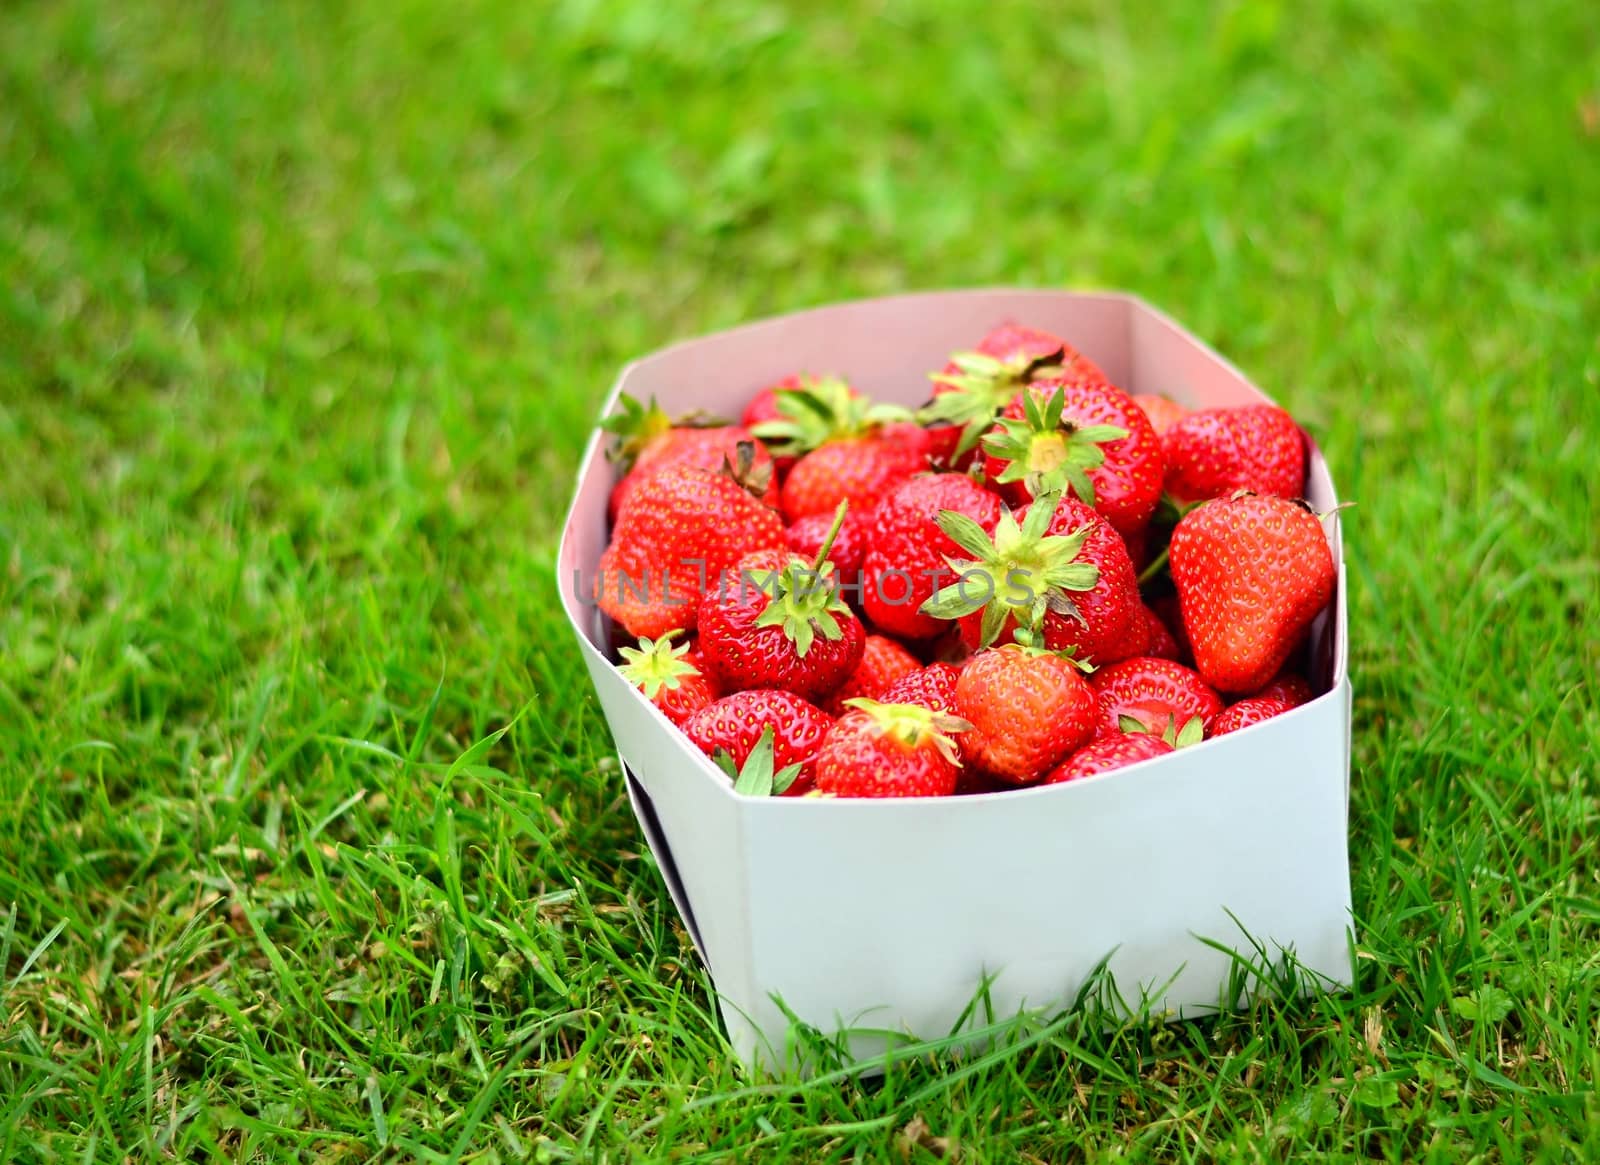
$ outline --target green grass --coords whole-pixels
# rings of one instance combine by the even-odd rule
[[[915,1117],[970,1161],[1161,1159],[1593,1160],[1600,1157],[1600,787],[1600,506],[1600,9],[1590,4],[1234,3],[1155,16],[1131,5],[1031,3],[383,5],[23,2],[0,30],[0,1160],[370,1160],[895,1159]],[[987,283],[1129,287],[1188,322],[1300,415],[1325,447],[1347,497],[1356,704],[1350,838],[1360,958],[1353,992],[1173,1028],[1097,1030],[1078,1017],[1019,1031],[977,1062],[935,1054],[894,1068],[880,1088],[839,1077],[761,1086],[740,1074],[713,1023],[710,991],[627,809],[606,733],[556,603],[556,531],[581,443],[617,366],[654,345],[777,310],[894,290]]]

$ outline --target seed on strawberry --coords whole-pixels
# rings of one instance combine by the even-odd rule
[[[846,702],[858,698],[881,699],[884,692],[899,679],[921,669],[920,661],[895,640],[879,635],[866,635],[861,661],[844,682],[821,706],[834,717],[844,716]]]
[[[1251,697],[1236,702],[1216,714],[1207,721],[1206,735],[1212,738],[1249,727],[1291,710],[1295,706],[1283,699],[1275,697]]]
[[[866,632],[839,594],[828,555],[846,511],[842,502],[815,560],[808,562],[786,550],[760,550],[739,561],[735,578],[724,580],[704,597],[698,612],[699,649],[708,669],[725,690],[781,687],[819,703],[842,685],[861,662]]]
[[[865,698],[852,698],[846,713],[830,730],[816,760],[816,788],[822,793],[847,797],[947,796],[955,792],[961,760],[952,734],[964,732],[969,726],[964,720],[912,704],[887,704]]]
[[[1229,498],[1210,501],[1187,513],[1174,530],[1170,551],[1171,574],[1178,593],[1182,615],[1200,675],[1220,693],[1257,692],[1277,675],[1312,623],[1333,598],[1336,570],[1328,540],[1316,515],[1303,506],[1281,498],[1240,493]]]
[[[934,663],[902,676],[887,687],[879,698],[886,703],[920,705],[936,712],[947,713],[954,710],[956,699],[956,687],[961,670],[950,663]]]
[[[1062,655],[1020,644],[1011,644],[979,653],[962,671],[957,681],[955,713],[974,727],[960,736],[964,760],[1013,784],[1027,784],[1039,779],[1070,753],[1090,740],[1095,732],[1097,707],[1094,694],[1074,663]]]
[[[1160,736],[1142,733],[1120,733],[1116,735],[1097,738],[1073,753],[1046,776],[1044,784],[1058,784],[1093,776],[1174,752],[1174,747]]]
[[[833,722],[824,712],[793,692],[773,690],[748,690],[725,696],[690,716],[682,725],[683,732],[706,756],[715,758],[719,750],[727,753],[735,769],[742,770],[765,730],[773,730],[773,764],[776,771],[798,763],[802,773],[785,795],[796,796],[810,789],[814,780],[813,762]]]
[[[1045,492],[1072,494],[1101,513],[1124,538],[1138,535],[1149,522],[1161,495],[1163,479],[1162,445],[1144,414],[1126,394],[1102,379],[1058,376],[1038,379],[1005,408],[994,428],[983,438],[986,476],[1008,502],[1017,506]]]
[[[708,581],[713,583],[749,552],[785,547],[782,519],[728,473],[681,466],[663,470],[635,490],[619,514],[610,541],[599,562],[595,601],[634,637],[658,637],[675,628],[694,631],[700,601]]]
[[[672,723],[680,726],[690,715],[716,700],[720,694],[716,685],[704,672],[703,663],[688,642],[673,644],[672,639],[681,633],[674,629],[657,639],[641,638],[636,647],[624,646],[618,651],[624,661],[617,670],[665,714]]]
[[[1052,650],[1072,650],[1080,659],[1098,664],[1124,658],[1143,649],[1145,636],[1136,582],[1123,542],[1099,514],[1075,499],[1046,494],[1028,507],[1020,523],[1008,512],[1002,513],[991,535],[960,513],[941,513],[938,525],[969,557],[948,559],[956,578],[923,604],[923,613],[936,618],[960,619],[963,639],[974,649],[1012,638],[1015,627],[1042,629],[1043,643]]]
[[[928,639],[940,634],[945,625],[940,619],[919,610],[944,581],[955,578],[946,558],[960,554],[960,547],[942,531],[937,518],[945,510],[962,514],[981,529],[992,531],[1004,506],[998,497],[961,474],[932,474],[912,478],[894,487],[872,512],[866,539],[868,547],[862,574],[862,606],[869,619],[881,630],[906,639]]]
[[[1305,477],[1305,445],[1303,432],[1286,411],[1275,406],[1257,405],[1234,408],[1211,408],[1190,413],[1166,432],[1162,442],[1165,464],[1165,491],[1180,502],[1187,503],[1230,495],[1240,489],[1278,497],[1294,498],[1302,495]]]
[[[1099,709],[1097,736],[1117,736],[1136,723],[1139,732],[1161,735],[1171,727],[1176,733],[1193,720],[1204,721],[1222,709],[1223,701],[1196,672],[1170,660],[1152,657],[1141,657],[1125,660],[1100,669],[1089,680],[1096,694]]]

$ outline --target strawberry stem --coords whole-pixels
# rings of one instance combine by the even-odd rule
[[[848,499],[841,499],[836,511],[833,521],[825,538],[821,545],[812,565],[812,573],[819,576],[828,561],[828,556],[839,533],[848,508]]]
[[[1139,573],[1137,581],[1139,586],[1143,586],[1158,576],[1162,570],[1166,568],[1169,560],[1170,546],[1165,548]]]

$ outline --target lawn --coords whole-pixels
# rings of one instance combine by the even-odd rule
[[[20,0],[0,23],[0,1160],[931,1160],[937,1137],[962,1160],[1600,1160],[1600,805],[1594,756],[1600,745],[1600,8],[1590,4],[1231,3],[1158,14],[1108,3],[345,5]],[[931,1051],[868,1085],[841,1075],[764,1084],[743,1075],[717,1031],[709,988],[628,811],[614,754],[556,600],[555,545],[578,454],[617,367],[671,340],[784,309],[897,290],[988,284],[1131,288],[1189,323],[1300,416],[1325,448],[1345,497],[1356,702],[1350,827],[1359,980],[1347,996],[1263,1005],[1215,1022],[1103,1030],[1077,1015],[1017,1029],[976,1061]]]

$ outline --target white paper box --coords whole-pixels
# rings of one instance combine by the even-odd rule
[[[585,454],[558,561],[564,602],[628,775],[630,798],[685,925],[710,970],[734,1049],[749,1063],[784,1063],[788,1022],[772,996],[824,1033],[863,1027],[939,1038],[950,1033],[987,973],[996,1016],[1067,1003],[1103,959],[1124,996],[1185,1016],[1216,1010],[1236,964],[1202,937],[1250,956],[1253,942],[1292,952],[1302,968],[1337,986],[1351,982],[1347,810],[1350,753],[1344,569],[1335,517],[1327,522],[1340,577],[1334,605],[1313,628],[1312,674],[1326,694],[1259,726],[1089,780],[991,795],[897,800],[757,799],[735,795],[725,777],[616,671],[606,657],[601,615],[586,601],[607,536],[606,504],[613,477],[597,436]],[[986,290],[920,294],[835,305],[763,321],[666,348],[625,367],[611,395],[654,396],[670,414],[701,408],[735,418],[758,389],[794,371],[842,374],[873,397],[915,406],[930,395],[928,374],[999,322],[1015,321],[1064,336],[1129,392],[1161,392],[1195,408],[1267,400],[1234,368],[1162,314],[1129,295]],[[1326,465],[1313,448],[1308,496],[1321,512],[1337,503]],[[850,1045],[858,1056],[883,1045],[865,1038]]]

